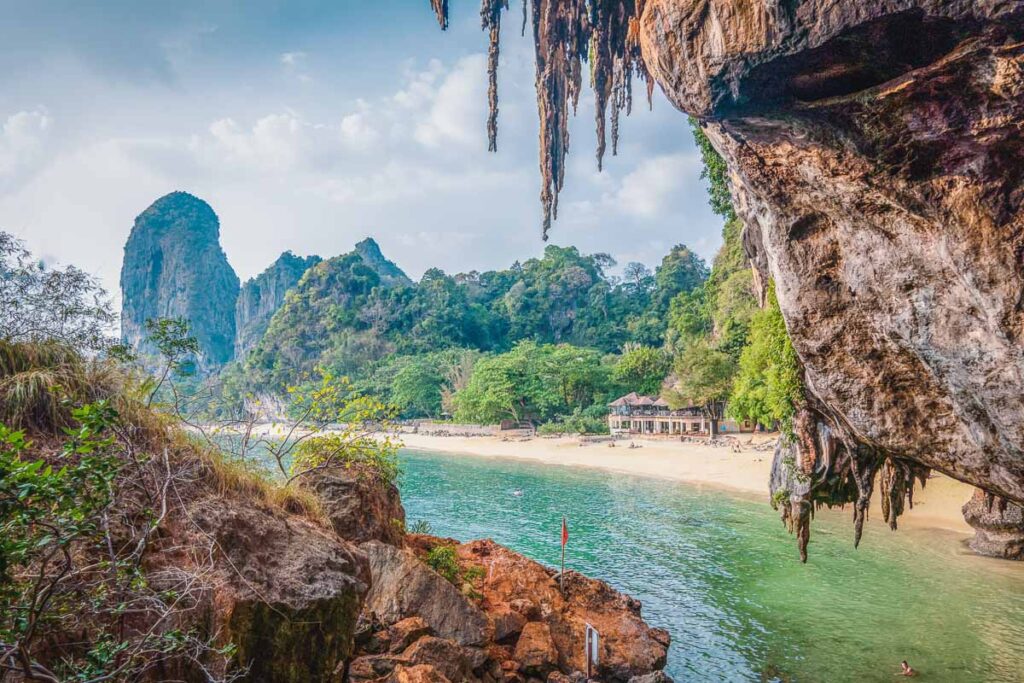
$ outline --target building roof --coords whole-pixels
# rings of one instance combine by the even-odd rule
[[[640,395],[635,392],[631,392],[607,404],[611,407],[636,406],[650,406],[669,409],[671,407],[668,402],[664,398],[644,395]],[[693,409],[698,408],[691,402],[686,406],[680,409]]]
[[[640,395],[635,392],[630,393],[615,400],[608,404],[610,407],[631,406],[668,406],[667,402],[660,398],[644,395]]]

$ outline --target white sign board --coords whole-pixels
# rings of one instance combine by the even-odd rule
[[[599,662],[599,632],[589,624],[585,624],[586,628],[585,635],[585,644],[586,650],[585,655],[588,669],[587,674],[590,679],[591,672],[597,669]]]

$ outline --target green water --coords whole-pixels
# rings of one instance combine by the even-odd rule
[[[799,564],[793,540],[766,503],[662,481],[582,469],[539,465],[517,461],[403,451],[402,497],[410,523],[427,519],[434,533],[463,540],[487,536],[552,567],[558,563],[561,515],[569,517],[568,566],[604,580],[641,600],[647,623],[669,629],[673,639],[667,671],[679,681],[892,681],[902,658],[920,671],[919,681],[1024,681],[1024,566],[969,556],[957,535],[909,530],[892,533],[877,523],[867,529],[860,550],[853,550],[847,514],[822,512],[813,526],[809,564]]]

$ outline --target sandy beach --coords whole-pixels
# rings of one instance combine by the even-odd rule
[[[497,436],[436,436],[403,432],[400,436],[405,448],[445,453],[497,458],[514,458],[552,465],[589,467],[635,475],[668,479],[699,487],[728,490],[741,495],[766,498],[773,451],[754,449],[756,445],[774,441],[775,435],[742,435],[740,452],[736,452],[727,447],[659,439],[632,439],[637,448],[630,449],[628,440],[618,440],[612,448],[605,442],[581,443],[577,437],[507,439]],[[915,489],[915,506],[900,518],[900,528],[931,528],[973,535],[973,531],[963,520],[961,508],[974,491],[970,486],[936,473],[929,480],[925,489]],[[869,524],[884,525],[877,494],[873,498]]]

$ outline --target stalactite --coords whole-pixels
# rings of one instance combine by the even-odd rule
[[[591,83],[595,94],[598,168],[602,169],[606,143],[605,129],[609,103],[612,108],[612,152],[617,152],[620,111],[631,109],[631,82],[634,72],[647,82],[650,104],[653,83],[641,58],[638,21],[645,0],[531,0],[536,63],[536,86],[540,126],[539,151],[542,182],[543,235],[545,240],[553,220],[557,219],[558,197],[564,183],[565,160],[569,150],[569,105],[575,113],[579,98],[583,62],[591,61]],[[488,31],[490,44],[488,64],[490,112],[487,125],[489,149],[496,150],[497,120],[497,73],[500,37],[500,12],[509,8],[508,0],[482,0],[481,12],[483,29]],[[430,0],[443,28],[447,26],[448,0]],[[523,15],[524,33],[528,14],[524,0]]]
[[[488,145],[488,151],[497,152],[497,128],[498,106],[497,73],[499,63],[501,12],[509,8],[508,0],[482,0],[481,11],[481,27],[489,32],[488,69],[488,95],[489,113],[487,123]]]
[[[437,17],[440,26],[442,30],[446,30],[448,26],[448,0],[430,0],[433,9]]]
[[[773,462],[770,487],[773,507],[779,510],[784,524],[796,537],[801,559],[806,562],[810,531],[809,526],[816,508],[853,505],[854,545],[858,546],[862,536],[877,478],[882,497],[883,516],[893,530],[905,506],[913,507],[913,493],[916,480],[923,486],[930,471],[921,465],[887,454],[862,443],[841,431],[836,433],[815,409],[804,407],[794,417],[792,438],[779,441]]]
[[[914,480],[918,480],[923,488],[927,480],[928,470],[910,461],[888,458],[882,465],[879,480],[882,496],[881,505],[884,518],[892,530],[896,530],[898,517],[904,513],[905,507],[913,508]]]

